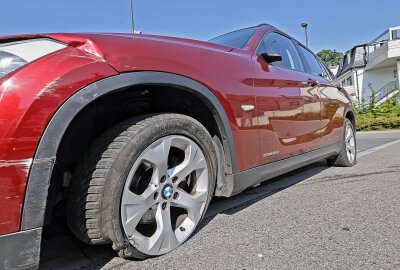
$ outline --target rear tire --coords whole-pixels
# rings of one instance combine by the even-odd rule
[[[79,162],[70,185],[67,206],[67,224],[76,237],[86,243],[96,244],[111,243],[121,257],[144,259],[148,257],[166,253],[179,246],[188,239],[203,217],[212,198],[216,179],[217,160],[215,148],[210,134],[199,122],[189,117],[176,114],[162,114],[128,120],[118,124],[96,139]],[[144,239],[153,237],[159,235],[156,244],[161,246],[145,249],[144,244],[152,241]],[[131,221],[137,219],[138,224],[134,225]],[[171,239],[179,240],[172,244]],[[149,231],[154,230],[153,235]]]
[[[327,159],[327,163],[329,166],[344,167],[349,167],[353,166],[357,164],[357,146],[355,136],[355,128],[353,124],[350,120],[346,118],[344,124],[343,134],[342,147],[339,155]]]

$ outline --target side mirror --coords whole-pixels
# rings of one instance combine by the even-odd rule
[[[275,54],[270,55],[266,53],[262,53],[258,56],[261,56],[264,60],[265,61],[268,63],[277,62],[282,61],[282,56]]]

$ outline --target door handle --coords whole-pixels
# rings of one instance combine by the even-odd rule
[[[319,81],[318,80],[308,79],[306,83],[308,85],[312,87],[318,86],[319,85]]]

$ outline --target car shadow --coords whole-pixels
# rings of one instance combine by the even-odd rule
[[[50,227],[45,230],[47,231],[42,240],[42,248],[40,269],[88,269],[97,270],[103,267],[117,255],[112,249],[110,245],[96,246],[87,245],[77,240],[67,228],[63,220],[60,220]],[[235,196],[228,198],[217,197],[213,199],[207,212],[203,220],[196,229],[192,237],[198,232],[208,225],[216,216],[221,214],[232,215],[243,210],[260,201],[320,173],[329,168],[326,163],[321,161],[274,178],[263,183],[256,187],[248,188],[243,192]]]
[[[325,161],[320,161],[271,179],[262,183],[255,187],[251,187],[239,194],[229,198],[219,197],[214,198],[202,222],[196,230],[196,233],[206,226],[216,216],[220,214],[232,215],[245,209],[260,201],[301,182],[311,177],[315,176],[329,168],[330,168]]]

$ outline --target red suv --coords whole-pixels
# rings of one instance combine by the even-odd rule
[[[323,63],[304,45],[270,25],[263,24],[222,35],[207,42],[160,36],[121,34],[58,34],[0,37],[0,269],[38,267],[41,239],[44,228],[57,218],[64,220],[77,238],[89,244],[110,243],[122,258],[143,258],[167,253],[187,240],[201,220],[213,196],[231,196],[270,178],[325,158],[330,165],[351,166],[356,163],[355,126],[354,112],[349,97]]]

